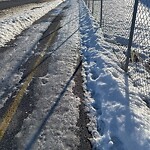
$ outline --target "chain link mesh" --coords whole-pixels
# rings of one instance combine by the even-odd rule
[[[139,0],[137,15],[136,20],[134,33],[132,46],[131,51],[131,60],[129,66],[129,73],[134,82],[134,85],[139,88],[139,92],[143,98],[147,103],[150,108],[150,105],[150,63],[150,1],[148,0]]]

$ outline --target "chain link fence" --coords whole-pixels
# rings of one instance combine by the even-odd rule
[[[133,81],[134,85],[139,91],[139,93],[145,102],[147,103],[148,107],[150,107],[150,0],[85,0],[85,2],[96,21],[98,22],[103,32],[104,38],[110,45],[118,59],[120,63],[122,68],[127,72]]]
[[[138,7],[136,16],[134,32],[133,36],[133,40],[131,50],[131,60],[129,64],[129,73],[133,81],[135,86],[139,88],[139,92],[140,92],[142,98],[146,101],[148,106],[150,107],[150,1],[148,0],[139,0],[138,3]]]

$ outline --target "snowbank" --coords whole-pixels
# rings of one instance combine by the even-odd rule
[[[84,87],[86,92],[87,102],[86,102],[91,120],[88,126],[93,136],[93,145],[94,149],[107,150],[134,150],[132,149],[141,150],[148,150],[150,147],[150,112],[144,101],[140,97],[137,88],[133,86],[132,82],[120,67],[115,56],[114,57],[113,52],[108,43],[104,42],[103,37],[98,35],[102,35],[93,19],[89,14],[88,10],[85,6],[81,0],[80,7],[80,31],[82,40],[81,41],[81,47],[83,58],[83,63],[84,69],[83,76],[85,76],[84,81]]]
[[[16,35],[20,34],[20,33],[31,25],[32,25],[33,22],[37,20],[43,16],[51,10],[53,9],[61,3],[64,1],[62,0],[54,0],[56,1],[41,3],[43,4],[39,4],[39,7],[37,7],[34,9],[29,9],[25,11],[24,11],[19,14],[18,13],[12,16],[9,16],[9,17],[2,20],[0,20],[0,47],[3,47],[6,43],[15,38]]]

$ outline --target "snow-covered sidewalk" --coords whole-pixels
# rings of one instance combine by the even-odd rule
[[[119,66],[119,64],[116,58],[113,54],[113,51],[109,45],[109,44],[104,41],[102,34],[100,30],[91,16],[83,1],[81,0],[80,7],[80,22],[81,44],[82,48],[81,49],[83,57],[83,63],[84,69],[83,73],[85,77],[84,80],[84,87],[86,92],[87,102],[87,108],[91,119],[91,123],[89,123],[89,129],[93,136],[93,140],[94,148],[101,150],[135,150],[150,150],[150,112],[145,102],[141,99],[137,88],[133,86],[133,83]]]
[[[67,40],[58,50],[53,53],[49,60],[50,60],[48,67],[48,71],[46,75],[38,78],[35,83],[33,90],[35,93],[35,99],[39,99],[36,103],[36,107],[30,115],[24,120],[22,128],[20,132],[16,136],[17,141],[19,149],[23,149],[29,142],[46,115],[51,109],[52,106],[57,102],[57,98],[59,97],[67,82],[70,78],[76,67],[79,57],[79,41],[80,43],[79,34],[79,7],[76,0],[71,2],[66,6],[71,6],[65,9],[62,15],[64,16],[60,23],[63,28],[58,31],[58,36],[56,41],[54,44],[52,49],[56,49],[60,45],[66,40]],[[76,85],[75,81],[72,81],[65,94],[58,104],[55,110],[50,117],[46,125],[42,131],[38,139],[32,149],[39,150],[50,150],[48,149],[57,150],[55,149],[62,150],[72,150],[72,149],[76,150],[80,145],[80,138],[78,133],[79,129],[77,124],[79,117],[79,112],[80,98],[74,93]]]

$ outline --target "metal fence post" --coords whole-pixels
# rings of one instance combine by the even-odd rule
[[[92,0],[92,16],[94,13],[94,0]]]
[[[87,0],[84,0],[84,1],[87,6]]]
[[[103,6],[103,0],[101,0],[100,3],[100,28],[102,28],[102,18]]]
[[[88,0],[88,7],[90,10],[90,0]]]
[[[131,56],[131,49],[133,38],[134,31],[136,18],[137,11],[138,5],[139,0],[135,0],[133,13],[132,18],[132,22],[130,31],[129,40],[127,52],[127,55],[125,65],[125,69],[124,67],[126,73],[127,71],[128,73],[129,60]]]

